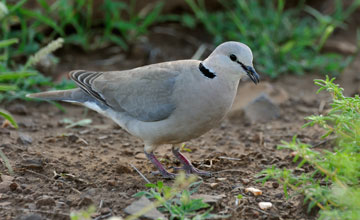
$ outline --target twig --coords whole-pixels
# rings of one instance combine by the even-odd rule
[[[226,170],[223,170],[215,172],[212,172],[212,174],[215,174],[227,172],[244,172],[242,170],[234,169],[230,169]]]
[[[331,139],[327,139],[319,142],[320,143],[312,144],[313,149],[314,148],[317,147],[326,143],[330,141],[332,141],[336,139],[337,138],[329,138]]]
[[[103,200],[101,200],[99,204],[99,208],[100,210],[103,206]]]
[[[227,157],[223,156],[219,156],[219,160],[220,159],[235,160],[240,161],[243,159],[235,158]]]
[[[267,215],[271,215],[271,214],[260,209],[255,208],[250,206],[247,207],[260,212]]]
[[[106,214],[105,214],[97,217],[92,220],[94,220],[109,219],[109,217],[110,217],[114,214],[111,212]]]
[[[25,169],[25,171],[26,171],[33,174],[40,176],[52,182],[60,182],[66,185],[70,188],[75,192],[79,194],[81,194],[81,192],[74,188],[69,184],[63,181],[59,180],[54,180],[42,174],[35,172],[31,170]]]
[[[151,183],[137,168],[133,165],[131,163],[130,166],[144,179],[147,183]]]

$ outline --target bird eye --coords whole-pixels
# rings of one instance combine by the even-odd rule
[[[237,59],[236,55],[232,54],[229,56],[232,61],[236,61]]]

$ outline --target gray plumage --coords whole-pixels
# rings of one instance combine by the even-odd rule
[[[53,91],[28,95],[28,97],[55,100],[60,100],[80,103],[100,113],[109,117],[130,133],[144,141],[145,145],[145,152],[150,160],[156,165],[164,176],[171,175],[163,170],[152,153],[155,148],[162,144],[179,144],[201,135],[220,123],[230,109],[235,97],[238,84],[242,77],[248,75],[253,82],[258,84],[259,78],[253,67],[251,50],[245,45],[237,42],[226,42],[217,47],[209,57],[203,61],[193,60],[181,60],[150,65],[123,71],[97,72],[81,70],[70,72],[70,78],[75,81],[79,88],[65,91]],[[198,172],[190,166],[186,165],[191,172]],[[175,155],[181,159],[178,152],[174,151]]]

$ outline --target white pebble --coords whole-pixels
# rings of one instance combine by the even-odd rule
[[[264,210],[268,209],[272,207],[272,203],[270,202],[261,202],[257,205],[259,205],[260,209]]]
[[[246,187],[245,192],[249,192],[253,193],[253,195],[257,196],[262,195],[262,191],[258,189],[251,187],[248,188],[247,189]]]

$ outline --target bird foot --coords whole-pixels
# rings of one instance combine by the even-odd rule
[[[172,173],[165,171],[167,172],[154,171],[150,173],[154,174],[152,175],[160,175],[165,179],[176,179],[174,178],[178,175],[173,173]]]
[[[193,166],[184,166],[182,167],[172,167],[173,169],[177,171],[178,170],[183,170],[187,173],[185,174],[195,174],[200,176],[211,177],[213,173],[201,170],[198,169]]]

